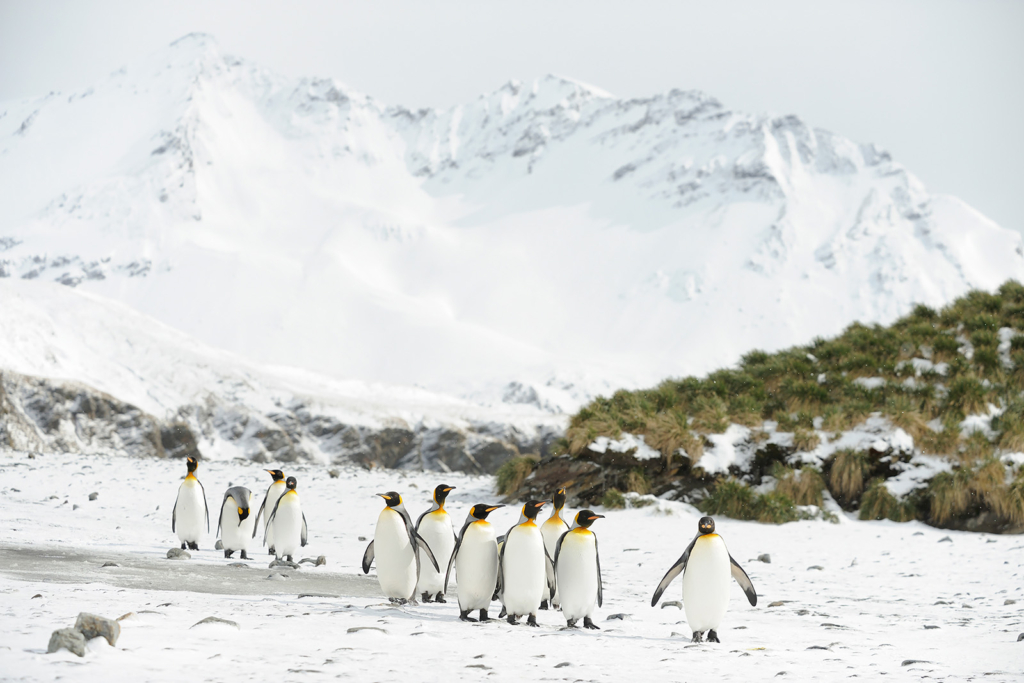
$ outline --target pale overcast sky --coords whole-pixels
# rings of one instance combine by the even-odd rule
[[[445,106],[468,101],[510,79],[531,80],[549,72],[576,78],[621,96],[643,96],[675,87],[703,89],[736,110],[798,114],[813,125],[886,148],[934,191],[958,195],[1001,224],[1024,233],[1024,6],[1024,2],[987,0],[719,2],[586,2],[518,0],[514,2],[437,2],[377,0],[373,2],[149,2],[0,0],[0,101],[77,89],[193,30],[214,34],[225,52],[249,58],[288,75],[331,76],[384,102],[418,106]]]

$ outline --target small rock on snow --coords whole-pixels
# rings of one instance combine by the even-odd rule
[[[926,663],[933,663],[927,660],[907,659],[902,661],[901,666],[908,666],[913,664]]]
[[[191,558],[191,554],[185,550],[175,547],[168,550],[166,557],[173,560],[187,560]]]
[[[357,541],[364,542],[368,539],[364,536],[359,536]]]
[[[34,594],[31,599],[41,598],[43,597],[42,594]]]
[[[71,509],[75,510],[79,509],[80,506],[77,504],[73,504],[73,508]]]
[[[120,566],[116,563],[111,561],[106,561],[108,562],[104,562],[101,568],[112,567],[118,567]]]
[[[769,603],[768,607],[775,607],[784,605],[786,601],[774,601],[770,603]]]
[[[562,668],[570,666],[572,664],[569,662],[562,662],[558,664],[556,664],[554,668]]]
[[[1007,599],[1005,600],[1004,601],[1004,605],[1011,605],[1016,604],[1016,600],[1012,599]]]
[[[120,625],[117,621],[96,615],[82,612],[78,616],[75,625],[75,629],[79,631],[87,640],[96,637],[104,637],[111,646],[115,646],[121,631]]]
[[[223,550],[223,541],[221,540],[217,540],[215,544],[215,550]]]
[[[56,652],[60,649],[66,649],[80,657],[84,657],[86,641],[84,637],[80,632],[73,628],[63,628],[53,632],[49,641],[47,652],[52,653]]]
[[[944,537],[938,541],[939,543],[944,542],[952,542],[952,541],[951,537],[947,536]]]
[[[1024,641],[1024,633],[1020,633],[1017,639],[1017,643],[1018,642]]]
[[[939,629],[940,627],[936,625],[924,625],[924,629],[929,630]]]
[[[606,620],[608,621],[613,620],[624,620],[631,615],[623,613],[617,613],[608,616]]]
[[[240,628],[236,622],[224,619],[214,616],[210,616],[201,620],[189,628],[193,628],[205,624],[221,624],[238,628]]]
[[[355,633],[361,631],[365,631],[369,630],[378,631],[385,634],[389,633],[385,629],[378,627],[364,626],[359,627],[352,627],[348,628],[347,633]]]
[[[340,474],[339,470],[336,469],[332,469],[328,471],[330,478],[338,478]]]
[[[771,559],[770,554],[766,553],[758,556],[757,560],[766,563],[771,563]]]
[[[823,567],[819,565],[814,565],[807,568],[808,571],[812,570],[816,570],[823,571]]]
[[[285,567],[293,569],[298,569],[300,568],[298,563],[293,562],[286,560],[279,560],[275,559],[270,563],[268,568],[272,569],[276,567]]]
[[[667,601],[662,603],[661,608],[664,609],[668,607],[676,607],[682,610],[683,606],[680,601]]]
[[[98,497],[98,492],[93,492],[89,494],[88,499],[91,501],[95,501]]]

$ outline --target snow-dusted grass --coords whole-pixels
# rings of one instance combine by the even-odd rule
[[[651,591],[696,531],[697,510],[671,501],[609,512],[594,528],[600,540],[606,600],[596,619],[601,632],[563,631],[559,612],[541,612],[539,629],[458,622],[456,604],[391,607],[382,600],[374,578],[361,576],[358,564],[380,508],[377,490],[399,490],[414,515],[429,505],[429,491],[440,480],[455,486],[448,506],[459,520],[472,503],[495,501],[492,478],[343,469],[336,480],[318,467],[284,467],[297,477],[312,539],[303,556],[327,556],[327,566],[282,572],[289,578],[269,579],[268,556],[256,552],[247,567],[232,567],[208,538],[186,563],[162,559],[174,542],[169,517],[183,462],[93,456],[0,455],[0,633],[0,673],[17,680],[302,680],[597,680],[763,680],[785,671],[787,680],[918,680],[926,676],[943,680],[1020,680],[1024,595],[1024,541],[1019,537],[939,531],[918,523],[860,522],[841,514],[839,525],[807,520],[776,527],[720,518],[717,527],[759,591],[758,607],[749,607],[736,586],[719,645],[691,645],[684,616],[677,607],[650,608]],[[113,617],[130,612],[116,647],[92,640],[83,660],[65,652],[44,654],[50,631],[70,625],[81,610]],[[256,465],[231,461],[201,463],[199,474],[213,508],[230,482],[263,492],[270,479]],[[499,528],[515,523],[519,511],[513,506],[491,515]],[[209,615],[239,623],[190,627]],[[665,600],[680,600],[678,583],[669,589]],[[755,560],[762,552],[771,554],[770,565]]]

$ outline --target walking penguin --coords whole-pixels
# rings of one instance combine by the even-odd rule
[[[197,458],[189,456],[187,460],[187,475],[179,487],[177,496],[172,513],[172,532],[176,533],[181,544],[181,549],[199,550],[198,543],[203,533],[203,524],[209,534],[209,513],[204,488],[195,475],[198,465]]]

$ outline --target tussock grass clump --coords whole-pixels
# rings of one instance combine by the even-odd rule
[[[656,414],[647,424],[645,431],[645,442],[653,448],[661,452],[666,462],[670,462],[675,454],[681,450],[689,457],[691,463],[696,462],[703,454],[703,441],[690,430],[688,417],[683,412],[676,410]]]
[[[987,508],[997,511],[1006,504],[1005,467],[998,461],[993,459],[974,469],[962,467],[951,472],[943,472],[933,478],[929,484],[928,491],[930,502],[930,517],[936,524],[943,525],[955,519],[975,514]]]
[[[793,499],[777,490],[758,496],[755,502],[753,512],[753,519],[759,522],[765,523],[782,524],[798,520],[801,516],[796,508]]]
[[[820,472],[814,466],[806,465],[798,471],[782,466],[776,467],[771,474],[778,480],[775,490],[791,499],[797,505],[814,505],[822,508],[825,483]]]
[[[496,480],[497,490],[500,495],[514,495],[520,488],[525,480],[532,472],[539,460],[536,455],[527,455],[512,458],[504,463],[498,470],[496,474]]]
[[[836,452],[831,462],[829,473],[829,488],[833,496],[845,503],[851,504],[859,498],[864,489],[865,479],[871,468],[867,452],[845,449]]]
[[[931,430],[924,432],[916,443],[923,452],[935,455],[951,455],[957,452],[961,434],[960,433],[959,421],[954,418],[948,418],[944,422],[940,431]]]
[[[1002,414],[992,420],[992,428],[999,432],[997,443],[998,447],[1009,452],[1024,452],[1024,399],[1017,398],[1009,402]]]
[[[911,500],[898,500],[886,487],[883,479],[877,478],[871,481],[863,495],[858,519],[865,520],[876,520],[887,519],[898,522],[907,522],[916,518],[916,507]]]
[[[943,407],[943,411],[961,419],[968,415],[983,412],[987,407],[987,391],[980,381],[975,377],[968,375],[955,377],[950,383]]]
[[[967,438],[963,440],[957,457],[959,464],[966,466],[974,465],[976,463],[991,456],[994,450],[993,446],[982,432],[978,431],[972,431]]]
[[[607,489],[604,494],[601,502],[602,506],[608,509],[622,509],[626,507],[626,499],[622,493],[616,489]]]
[[[815,449],[820,443],[820,437],[812,430],[801,427],[795,430],[793,436],[793,444],[797,451],[810,451]]]
[[[1017,527],[1024,526],[1024,473],[1022,473],[1010,484],[994,503],[994,509],[997,514],[1009,520]]]
[[[730,417],[726,403],[716,395],[698,401],[695,405],[696,411],[692,425],[696,430],[706,433],[723,433],[728,429],[730,422]]]
[[[698,508],[707,515],[722,515],[736,519],[751,519],[755,511],[755,494],[748,486],[734,479],[727,479],[719,482],[705,499],[698,504]]]
[[[627,492],[632,492],[644,495],[650,493],[650,484],[644,472],[638,469],[633,469],[627,473],[624,482],[624,486]]]

